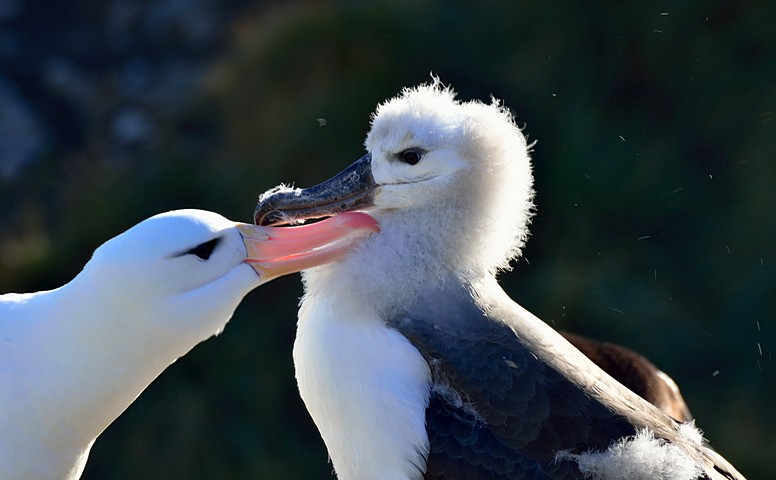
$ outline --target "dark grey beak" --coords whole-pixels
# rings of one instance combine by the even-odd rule
[[[371,172],[371,154],[368,153],[340,173],[328,180],[317,185],[298,191],[279,192],[262,198],[256,208],[254,215],[254,221],[257,225],[268,226],[285,224],[303,220],[331,216],[338,213],[366,208],[373,205],[373,195],[376,185]]]

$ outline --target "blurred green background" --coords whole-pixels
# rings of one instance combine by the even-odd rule
[[[510,295],[552,325],[629,346],[648,356],[677,381],[708,440],[750,478],[772,478],[771,458],[776,450],[776,365],[773,360],[776,325],[776,122],[776,7],[768,1],[605,2],[458,1],[354,2],[76,1],[57,6],[1,0],[0,17],[0,292],[43,290],[59,286],[74,276],[99,244],[146,217],[170,209],[193,207],[217,211],[235,220],[250,221],[257,194],[283,181],[305,187],[329,177],[361,155],[370,115],[377,103],[436,74],[468,99],[502,98],[533,141],[538,211],[524,258],[500,278]],[[332,477],[326,451],[296,392],[291,355],[300,282],[296,275],[261,287],[247,297],[222,335],[199,346],[169,369],[95,442],[84,479],[303,479]]]

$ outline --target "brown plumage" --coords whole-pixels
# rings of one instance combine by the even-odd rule
[[[675,382],[646,358],[634,351],[617,344],[599,341],[561,330],[560,334],[602,369],[629,389],[665,412],[679,422],[690,422],[693,418]]]

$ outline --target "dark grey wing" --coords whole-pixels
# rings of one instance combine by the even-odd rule
[[[487,316],[474,305],[456,305],[434,313],[424,309],[413,309],[418,316],[400,316],[390,323],[418,349],[430,365],[434,382],[426,414],[430,448],[426,479],[464,480],[481,479],[583,479],[574,463],[554,461],[557,451],[566,450],[578,453],[591,449],[604,449],[614,440],[634,433],[635,429],[625,418],[616,415],[534,354],[508,326]],[[438,313],[469,317],[439,321]]]

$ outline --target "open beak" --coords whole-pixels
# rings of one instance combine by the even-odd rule
[[[300,190],[286,190],[262,195],[254,213],[254,220],[257,225],[280,225],[329,216],[343,212],[367,208],[373,205],[373,198],[376,184],[371,172],[371,154],[366,154],[350,166],[330,179],[315,186]]]
[[[293,273],[337,260],[359,240],[380,230],[377,222],[367,214],[358,212],[347,212],[309,225],[279,228],[242,224],[237,225],[247,250],[247,258],[245,262],[250,264],[264,282],[288,274]]]

